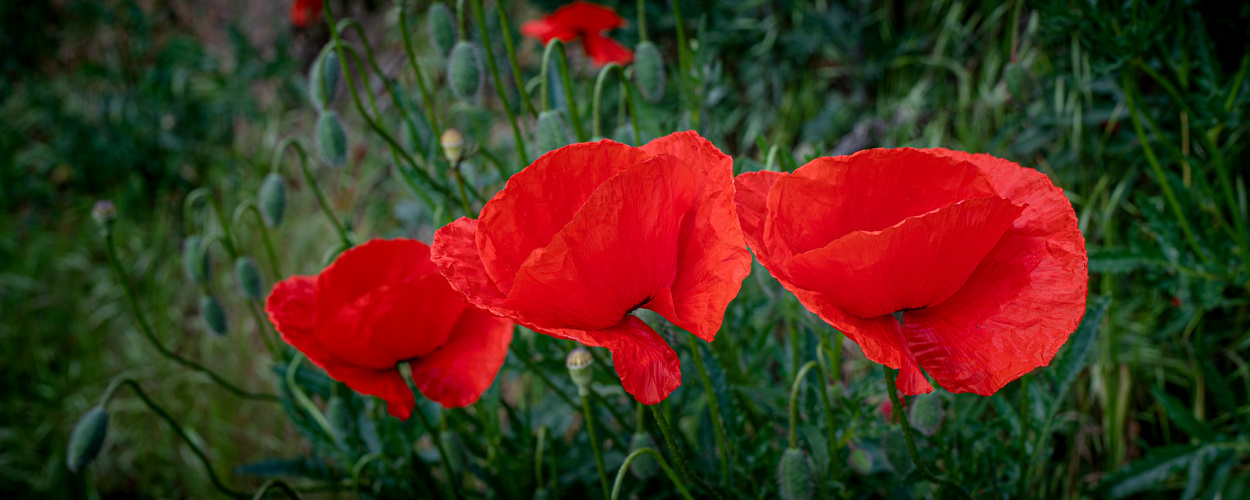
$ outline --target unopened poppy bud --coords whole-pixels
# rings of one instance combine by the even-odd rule
[[[95,406],[80,417],[73,430],[70,437],[67,452],[67,465],[70,471],[77,472],[81,470],[91,463],[101,450],[106,437],[109,418],[107,411],[102,406]]]
[[[459,473],[464,470],[465,460],[464,444],[458,434],[452,431],[445,430],[439,433],[439,440],[446,454],[447,466],[454,473]]]
[[[882,437],[882,445],[887,461],[893,470],[900,476],[904,476],[911,471],[913,466],[907,448],[905,438],[900,430],[891,430]]]
[[[462,156],[464,143],[463,136],[460,132],[455,129],[449,128],[444,131],[440,138],[440,144],[443,150],[445,158],[452,164],[459,162]]]
[[[263,181],[258,192],[258,207],[265,225],[272,228],[280,224],[284,217],[286,205],[286,191],[283,177],[278,172],[270,172]]]
[[[183,249],[183,263],[184,271],[187,277],[197,284],[204,284],[210,277],[210,268],[206,245],[204,240],[199,235],[193,235],[188,237],[184,240]]]
[[[538,114],[536,130],[536,142],[539,154],[558,149],[571,143],[572,139],[562,113],[557,110],[546,110]]]
[[[566,358],[566,366],[573,381],[578,387],[580,396],[589,394],[589,385],[593,377],[593,372],[592,367],[594,359],[590,352],[586,348],[578,347],[569,352]]]
[[[331,166],[338,167],[346,164],[347,150],[346,135],[342,124],[336,113],[332,111],[326,111],[319,116],[315,129],[315,142],[323,160]]]
[[[468,102],[475,102],[484,84],[483,60],[478,47],[474,43],[462,41],[455,44],[451,52],[448,64],[448,80],[453,94],[461,100]]]
[[[109,200],[99,200],[94,205],[92,209],[92,217],[95,221],[103,226],[107,226],[115,220],[117,213],[115,205]]]
[[[1008,91],[1014,100],[1021,101],[1025,100],[1031,96],[1031,81],[1029,71],[1024,66],[1017,62],[1011,62],[1006,65],[1004,69],[1004,79],[1006,83]]]
[[[309,71],[308,79],[309,93],[310,100],[316,110],[320,112],[326,110],[335,97],[342,75],[342,70],[338,54],[335,50],[327,47],[315,61]]]
[[[242,256],[235,261],[234,272],[238,287],[241,294],[249,300],[260,300],[263,296],[264,285],[260,270],[255,260],[248,256]]]
[[[217,298],[211,295],[203,295],[200,300],[200,311],[205,324],[211,332],[219,336],[224,335],[228,332],[228,323],[225,309]]]
[[[657,103],[663,98],[665,87],[665,73],[663,57],[656,45],[649,41],[644,41],[636,45],[634,65],[634,74],[639,91],[645,100],[652,103]]]
[[[807,458],[803,451],[797,448],[788,448],[783,454],[778,469],[778,480],[780,492],[780,497],[784,500],[805,500],[812,498],[813,490],[812,471]]]
[[[658,463],[650,455],[642,455],[635,458],[630,464],[630,472],[637,478],[641,480],[646,480],[654,476],[658,470]],[[645,433],[635,433],[631,438],[629,449],[629,454],[644,448],[655,448],[655,444],[650,435]]]
[[[848,458],[848,463],[851,468],[861,475],[866,475],[870,473],[873,465],[872,456],[864,450],[860,448],[853,448]]]
[[[911,425],[927,437],[935,434],[941,423],[943,416],[940,396],[935,393],[917,395],[912,398],[908,418]]]
[[[440,55],[445,56],[452,50],[456,42],[456,24],[451,10],[442,2],[438,2],[431,5],[427,13],[427,27],[432,44],[436,47]]]

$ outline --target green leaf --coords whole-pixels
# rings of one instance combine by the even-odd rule
[[[1208,445],[1179,445],[1155,449],[1145,457],[1129,464],[1117,472],[1107,477],[1099,486],[1099,490],[1102,495],[1109,498],[1121,498],[1145,491],[1156,490],[1174,473],[1188,467],[1195,461],[1207,461],[1218,451],[1215,447]]]
[[[1206,425],[1198,421],[1189,409],[1187,405],[1168,394],[1159,386],[1151,387],[1151,392],[1173,422],[1191,437],[1204,441],[1211,441],[1214,437],[1214,432]]]
[[[1055,358],[1052,362],[1052,393],[1059,394],[1055,401],[1055,405],[1062,404],[1062,397],[1086,365],[1089,354],[1096,339],[1104,316],[1109,306],[1110,297],[1104,296],[1095,300],[1088,305],[1084,318],[1078,328],[1069,338],[1066,346]]]
[[[1145,257],[1141,253],[1126,249],[1102,249],[1089,253],[1089,271],[1099,273],[1122,274],[1136,270],[1151,267],[1167,267],[1168,263],[1162,259]]]

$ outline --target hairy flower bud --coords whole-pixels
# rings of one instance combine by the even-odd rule
[[[342,75],[342,69],[337,51],[328,46],[313,63],[309,71],[308,80],[309,97],[315,109],[320,112],[328,109],[336,94]]]
[[[200,300],[200,311],[204,321],[210,332],[220,336],[225,335],[228,331],[228,323],[225,309],[217,298],[211,295],[203,295]]]
[[[871,472],[873,465],[872,455],[860,448],[853,448],[848,458],[848,463],[851,468],[861,475],[866,475]]]
[[[326,111],[319,116],[315,129],[315,142],[323,160],[332,167],[341,167],[346,163],[347,151],[347,145],[346,134],[342,124],[336,113],[332,111]]]
[[[916,396],[912,398],[908,418],[911,425],[926,436],[933,436],[940,426],[943,416],[943,410],[941,406],[941,397],[936,393],[930,393]]]
[[[255,260],[248,256],[242,256],[235,260],[234,272],[238,287],[241,294],[246,298],[250,300],[259,300],[264,297],[264,281],[259,268]]]
[[[437,2],[432,4],[428,10],[426,21],[431,42],[437,49],[440,55],[445,56],[452,50],[456,42],[456,24],[451,10],[442,2]]]
[[[278,172],[270,172],[263,181],[258,192],[258,207],[264,223],[268,227],[273,228],[280,224],[284,217],[286,205],[286,191],[283,177]]]
[[[630,464],[630,472],[637,478],[641,480],[647,480],[654,476],[658,470],[658,462],[652,457],[648,455],[642,455],[635,458]],[[632,453],[640,449],[647,448],[655,449],[655,442],[648,433],[633,433],[629,448],[628,453]]]
[[[802,500],[810,499],[813,494],[812,470],[809,462],[803,451],[797,448],[788,448],[783,454],[778,469],[778,480],[780,492],[780,497],[784,500]]]
[[[205,284],[211,275],[211,272],[206,243],[199,235],[193,235],[188,237],[184,240],[182,257],[184,271],[187,277],[197,284]]]
[[[453,94],[459,99],[468,102],[475,102],[484,84],[484,79],[483,61],[481,51],[476,44],[463,41],[455,44],[448,62],[448,81]]]
[[[904,436],[900,430],[891,430],[882,436],[882,445],[887,461],[893,470],[900,476],[904,476],[911,471],[913,466],[906,445],[906,441]]]
[[[443,150],[445,158],[452,164],[459,162],[462,157],[464,140],[463,135],[455,129],[449,128],[442,133],[440,140],[440,144]]]
[[[538,114],[536,130],[536,144],[540,155],[567,145],[573,142],[563,115],[559,110],[546,110]]]
[[[635,47],[634,74],[638,89],[645,100],[652,103],[657,103],[663,98],[665,87],[665,71],[663,57],[655,44],[649,41],[642,41]]]
[[[83,469],[93,461],[102,448],[106,437],[109,418],[107,411],[102,406],[95,406],[80,417],[73,430],[70,437],[67,452],[67,465],[70,471],[77,472]]]
[[[589,385],[593,377],[593,371],[592,366],[594,362],[594,358],[588,350],[581,347],[577,347],[568,353],[566,360],[566,366],[573,381],[578,387],[580,396],[589,394]]]

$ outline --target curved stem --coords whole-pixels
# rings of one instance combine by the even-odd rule
[[[139,306],[136,295],[127,278],[117,256],[114,238],[111,226],[104,233],[107,257],[116,279],[121,285],[133,315],[139,326],[140,331],[153,347],[162,355],[191,370],[205,374],[215,383],[235,395],[242,398],[263,401],[279,402],[280,398],[276,395],[261,393],[254,393],[243,389],[228,381],[208,368],[196,362],[182,357],[167,348],[158,340],[152,327]]]
[[[461,499],[465,498],[461,490],[460,482],[456,478],[456,473],[452,468],[446,451],[439,436],[420,407],[416,407],[413,413],[416,414],[421,424],[429,435],[438,453],[449,482],[452,488],[454,497]]]
[[[299,500],[303,497],[285,482],[277,479],[270,479],[264,483],[252,496],[253,500],[261,500],[273,489],[280,489],[290,498]]]
[[[602,443],[598,440],[595,429],[595,416],[591,409],[589,398],[589,391],[582,391],[581,396],[582,408],[589,436],[590,442],[593,452],[603,492],[605,497],[610,496],[607,477],[601,449]]]
[[[393,103],[399,110],[401,116],[411,129],[416,130],[416,126],[404,101],[396,90],[391,79],[387,77],[385,73],[377,62],[374,52],[363,27],[360,23],[350,18],[345,18],[339,21],[335,31],[342,33],[349,29],[354,29],[364,48],[366,57],[370,67],[376,73],[390,95]],[[376,102],[376,98],[371,87],[366,85],[367,92],[374,115],[375,120],[381,120],[381,115]],[[361,71],[362,80],[368,83],[367,73]],[[359,58],[358,53],[355,57],[359,68]]]
[[[807,361],[798,371],[793,381],[790,394],[789,417],[790,421],[788,439],[789,448],[797,448],[797,430],[798,413],[797,409],[798,393],[802,385],[803,377],[813,368],[817,366],[817,361]]]
[[[295,137],[289,137],[279,142],[275,150],[272,164],[275,171],[279,170],[286,150],[293,148],[296,152],[300,168],[306,181],[312,190],[323,212],[331,223],[340,238],[341,242],[347,247],[352,247],[353,243],[343,224],[332,209],[324,193],[317,184],[316,180],[308,166],[307,154],[302,144]]]
[[[578,142],[584,142],[588,140],[582,122],[575,98],[564,43],[558,39],[554,39],[548,45],[549,49],[554,42],[559,42],[559,49],[557,52],[560,74],[570,117]]]
[[[232,224],[237,230],[239,225],[243,223],[243,217],[249,212],[253,213],[257,226],[261,233],[262,243],[266,251],[267,257],[270,262],[271,272],[275,280],[281,279],[283,275],[280,269],[280,265],[268,229],[264,223],[263,218],[258,208],[255,203],[249,200],[245,200],[237,206],[232,217]]]
[[[505,4],[499,3],[496,9],[500,22],[500,28],[506,51],[512,71],[514,80],[517,84],[518,93],[523,104],[533,117],[536,118],[538,113],[528,93],[522,88],[523,76],[519,65],[517,59],[513,41],[511,36],[510,25],[506,13]]]
[[[640,456],[644,454],[652,455],[657,461],[665,472],[674,483],[682,497],[688,500],[693,500],[692,496],[685,485],[667,463],[659,452],[651,448],[641,448],[629,454],[625,459],[621,466],[618,470],[610,496],[611,500],[617,500],[619,495],[624,476],[631,463]]]
[[[384,457],[379,453],[371,453],[362,457],[352,466],[352,491],[355,497],[359,499],[360,476],[365,466],[366,466],[373,461]]]
[[[616,69],[623,79],[623,70],[619,64],[615,63],[608,63],[599,71],[594,88],[592,104],[592,136],[596,138],[603,137],[601,130],[601,122],[600,118],[601,114],[601,96],[604,83],[612,70]]]
[[[882,365],[887,390],[892,406],[898,414],[898,419],[902,429],[909,455],[918,472],[928,481],[957,490],[962,498],[972,499],[967,492],[961,487],[948,480],[940,478],[930,472],[921,460],[913,436],[913,431],[908,420],[906,412],[902,406],[898,395],[898,391],[894,379],[895,375],[889,367]]]
[[[418,63],[411,43],[407,21],[408,16],[401,13],[399,17],[399,26],[406,55],[413,70],[425,106],[425,110],[435,141],[435,147],[441,150],[441,145],[437,139],[441,135],[441,131],[435,107],[430,92],[425,83],[422,72]]]
[[[148,408],[166,421],[175,432],[191,449],[205,469],[213,486],[224,494],[233,498],[247,498],[252,496],[244,492],[232,489],[225,485],[217,475],[208,458],[203,451],[185,432],[175,418],[159,405],[155,404],[134,380],[127,378],[113,380],[101,399],[100,407],[105,407],[111,399],[115,392],[122,386],[129,386]]]
[[[509,103],[493,54],[489,31],[487,28],[481,0],[471,0],[470,4],[485,47],[485,57],[499,98],[502,104],[512,129],[516,143],[516,147],[521,168],[529,164],[528,157],[525,151],[525,143],[514,113]]]
[[[315,405],[311,399],[306,395],[296,382],[296,376],[298,368],[305,356],[301,351],[288,363],[285,376],[285,380],[295,402],[303,408],[308,415],[323,431],[331,441],[337,442],[338,438],[332,427],[320,410]]]
[[[728,488],[732,483],[731,454],[725,432],[725,424],[722,419],[723,415],[720,410],[719,400],[708,371],[704,363],[697,337],[690,335],[686,335],[689,341],[693,360],[708,398],[708,403],[716,441],[718,445],[721,470],[721,486]]]

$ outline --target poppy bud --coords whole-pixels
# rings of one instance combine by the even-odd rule
[[[536,135],[536,144],[540,154],[560,148],[573,142],[566,123],[561,112],[557,110],[547,110],[541,112],[537,118]]]
[[[665,73],[663,57],[655,44],[649,41],[643,41],[636,46],[634,65],[635,80],[639,91],[645,100],[651,103],[657,103],[663,98],[665,86]]]
[[[443,3],[438,2],[431,5],[427,13],[427,27],[432,44],[438,49],[440,55],[445,56],[452,50],[456,42],[456,24],[451,10]]]
[[[265,177],[258,192],[258,205],[263,221],[267,227],[274,228],[283,220],[286,204],[286,193],[284,179],[278,172],[272,172]]]
[[[91,463],[101,450],[106,437],[109,417],[107,412],[102,406],[95,406],[80,417],[70,436],[67,453],[67,465],[70,471],[77,472],[81,470]]]
[[[891,430],[882,437],[882,445],[887,461],[893,470],[900,476],[904,476],[911,471],[913,466],[907,448],[905,439],[901,431],[897,430]]]
[[[466,459],[464,449],[464,445],[457,433],[446,430],[439,433],[439,440],[446,454],[447,466],[452,472],[457,474],[463,471]]]
[[[1031,91],[1031,84],[1029,71],[1024,66],[1017,62],[1011,62],[1004,67],[1004,79],[1007,85],[1008,91],[1015,100],[1022,101],[1030,97]]]
[[[475,102],[484,84],[484,74],[482,57],[478,48],[474,43],[461,41],[455,44],[449,59],[448,74],[448,80],[453,94],[461,100],[468,102]]]
[[[341,122],[336,113],[332,111],[326,111],[319,116],[315,129],[315,142],[323,160],[332,167],[339,167],[346,163],[347,148],[345,131]]]
[[[918,430],[925,436],[931,436],[935,434],[943,418],[943,413],[940,396],[935,393],[917,395],[912,398],[908,417],[910,425]]]
[[[463,136],[460,132],[455,129],[449,128],[443,132],[440,138],[440,144],[443,150],[445,158],[452,164],[459,162],[462,156]]]
[[[203,295],[200,300],[200,311],[205,324],[211,332],[219,336],[224,335],[228,332],[228,323],[225,309],[217,298],[211,295]]]
[[[115,205],[109,200],[99,200],[94,205],[92,209],[92,217],[95,221],[103,226],[108,226],[115,220],[117,213]]]
[[[579,395],[587,395],[589,392],[589,385],[593,376],[592,366],[595,359],[586,348],[578,347],[569,352],[566,358],[566,366],[573,381],[578,387]]]
[[[864,450],[859,448],[853,448],[848,458],[848,463],[851,468],[861,475],[866,475],[870,473],[873,465],[872,456]]]
[[[797,448],[788,448],[783,454],[778,469],[778,480],[780,492],[780,497],[784,500],[791,500],[810,499],[813,494],[812,469],[803,451]]]
[[[653,457],[647,455],[643,455],[635,458],[630,464],[630,472],[637,478],[641,480],[646,480],[654,476],[658,469],[658,464]],[[636,433],[632,436],[629,448],[629,454],[643,448],[655,448],[655,444],[650,435],[645,433]]]
[[[264,287],[263,278],[255,260],[248,256],[243,256],[238,258],[235,262],[234,270],[237,283],[240,293],[249,300],[259,300],[264,296],[263,291]]]
[[[183,249],[183,263],[184,271],[187,277],[197,284],[204,284],[209,278],[211,274],[207,250],[204,240],[199,235],[193,235],[188,237],[184,240]]]
[[[309,97],[315,109],[320,112],[326,110],[335,97],[342,74],[342,70],[337,52],[333,50],[324,50],[311,67],[308,75]]]

